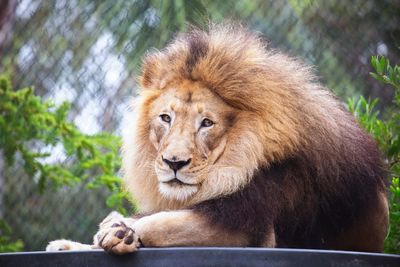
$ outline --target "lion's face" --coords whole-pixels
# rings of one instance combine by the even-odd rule
[[[149,53],[143,61],[140,79],[141,91],[134,103],[135,115],[127,120],[129,130],[124,138],[123,157],[123,167],[125,184],[143,211],[155,212],[163,210],[185,208],[209,199],[229,195],[242,189],[252,180],[255,171],[285,159],[297,150],[304,135],[298,130],[314,124],[308,117],[305,124],[302,116],[304,110],[311,109],[309,102],[307,105],[297,101],[303,95],[302,91],[291,89],[311,79],[308,74],[308,70],[291,62],[286,56],[266,52],[261,38],[230,27],[217,27],[209,32],[193,31],[187,34],[179,35],[166,49]],[[299,75],[286,75],[295,72]]]
[[[188,83],[174,87],[168,88],[154,101],[150,114],[150,139],[157,151],[155,162],[155,170],[158,180],[159,191],[166,197],[181,200],[187,200],[199,191],[210,170],[224,151],[227,140],[227,132],[234,122],[235,110],[226,104],[209,90],[195,83]]]

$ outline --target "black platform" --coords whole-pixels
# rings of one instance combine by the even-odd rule
[[[101,250],[70,252],[40,252],[8,253],[0,254],[0,267],[40,267],[38,266],[76,267],[82,266],[89,267],[104,267],[113,266],[117,267],[136,266],[140,267],[147,266],[155,266],[157,267],[168,266],[174,267],[185,266],[300,266],[315,267],[314,266],[356,266],[369,267],[375,266],[400,267],[400,255],[333,251],[286,249],[241,248],[240,248],[144,248],[134,253],[122,256],[110,255]]]

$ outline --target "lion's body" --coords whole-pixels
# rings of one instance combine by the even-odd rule
[[[370,251],[381,251],[386,233],[388,210],[385,194],[384,167],[375,142],[365,133],[337,99],[317,82],[308,68],[296,60],[279,53],[268,50],[259,36],[238,26],[220,25],[214,26],[207,32],[192,30],[177,37],[166,49],[150,53],[145,59],[141,79],[142,90],[136,104],[136,118],[128,125],[133,129],[125,138],[123,150],[124,179],[127,188],[138,202],[143,213],[152,214],[139,219],[132,226],[143,246],[257,246],[338,249]],[[103,245],[99,246],[110,249],[110,245]]]

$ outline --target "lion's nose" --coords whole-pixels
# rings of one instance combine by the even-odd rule
[[[181,161],[173,160],[172,161],[164,158],[162,158],[165,163],[176,173],[178,170],[187,165],[191,162],[191,159]],[[175,159],[175,157],[172,158]]]

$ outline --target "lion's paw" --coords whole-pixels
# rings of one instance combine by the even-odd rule
[[[59,251],[78,250],[89,250],[93,248],[89,245],[83,244],[68,240],[62,239],[60,240],[50,241],[46,248],[46,251]]]
[[[98,246],[109,252],[117,254],[123,254],[132,252],[136,251],[139,246],[140,248],[140,240],[133,229],[129,226],[122,220],[115,221],[113,220],[111,225],[109,222],[105,225],[101,225],[99,231],[95,237],[95,241]]]

